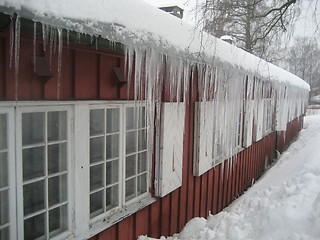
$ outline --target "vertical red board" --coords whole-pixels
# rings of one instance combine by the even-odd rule
[[[170,228],[170,235],[174,235],[173,234],[178,232],[178,225],[179,207],[179,198],[180,190],[178,189],[171,193],[171,205]]]
[[[219,187],[219,183],[220,175],[218,166],[217,165],[214,169],[214,173],[213,190],[213,194],[212,209],[213,214],[219,213],[218,212],[218,203]]]
[[[99,83],[98,74],[99,66],[98,55],[94,53],[85,51],[77,50],[75,53],[75,95],[76,99],[97,99],[99,95]]]
[[[34,100],[43,99],[42,94],[42,84],[43,84],[40,80],[35,78],[34,68],[32,63],[33,51],[33,42],[21,39],[20,44],[19,64],[18,83],[18,100]]]
[[[200,192],[201,186],[201,177],[194,177],[194,208],[193,217],[199,217],[200,215],[200,196],[201,190]]]
[[[161,199],[161,234],[165,236],[168,236],[170,233],[170,214],[171,216],[170,209],[170,194],[167,195]]]
[[[0,100],[5,99],[6,97],[6,60],[7,62],[6,53],[6,40],[4,37],[0,37]]]
[[[227,205],[227,197],[229,185],[229,160],[225,160],[224,165],[224,177],[223,194],[223,207],[224,209]]]
[[[217,168],[218,168],[219,174],[219,183],[218,200],[218,212],[220,212],[223,208],[223,196],[224,180],[224,173],[223,169],[222,164],[223,163],[219,164]]]
[[[214,173],[214,169],[210,169],[208,172],[208,176],[207,187],[207,201],[206,214],[208,215],[209,211],[211,214],[213,211],[213,190],[214,186],[213,183]]]
[[[135,239],[135,234],[134,229],[135,231],[134,215],[132,215],[119,222],[118,225],[118,240],[130,240]]]
[[[151,207],[146,207],[136,213],[135,216],[136,221],[135,222],[135,232],[136,238],[141,235],[146,235],[148,234],[149,224],[149,208]]]
[[[200,198],[200,215],[198,216],[206,218],[208,215],[207,211],[206,213],[207,203],[207,198],[208,184],[207,186],[208,178],[208,171],[201,176],[201,186],[200,193],[201,191]]]
[[[149,207],[149,214],[150,218],[149,227],[149,231],[148,235],[151,237],[157,238],[160,237],[161,229],[161,202],[159,199]]]
[[[75,51],[64,47],[63,52],[62,64],[61,75],[60,98],[64,100],[73,100],[75,96],[74,90],[75,78],[74,80],[75,68],[74,70],[75,64]]]
[[[120,95],[120,86],[121,86],[114,72],[113,71],[113,67],[120,67],[118,61],[119,63],[119,59],[114,56],[105,55],[101,55],[100,58],[100,64],[99,85],[100,85],[99,89],[99,93],[100,99],[116,100],[119,99]]]
[[[97,235],[98,236],[97,239],[100,240],[117,240],[117,229],[118,225],[113,225],[113,226],[109,228]]]

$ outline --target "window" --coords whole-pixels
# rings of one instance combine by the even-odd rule
[[[34,239],[41,238],[48,239],[68,231],[70,218],[69,213],[69,199],[68,194],[69,190],[68,185],[69,177],[69,162],[68,151],[69,147],[68,136],[68,113],[66,109],[59,109],[48,111],[43,109],[21,108],[21,127],[20,136],[21,144],[19,165],[22,175],[22,183],[20,194],[23,200],[20,210],[23,217],[23,235],[24,239]]]
[[[265,99],[264,101],[265,107],[264,105],[265,113],[265,121],[264,125],[265,127],[265,131],[263,131],[267,134],[271,132],[272,130],[272,104],[271,99]]]
[[[0,239],[10,239],[10,231],[9,202],[9,167],[8,154],[9,156],[8,149],[8,118],[6,113],[0,113]]]
[[[146,110],[145,106],[139,103],[113,103],[105,102],[97,104],[82,102],[62,102],[58,104],[49,102],[39,103],[1,103],[0,114],[0,239],[64,239],[72,237],[85,239],[101,231],[140,209],[155,201],[148,191],[150,182],[149,159],[147,135]]]
[[[90,217],[93,218],[109,211],[123,206],[146,193],[148,189],[147,139],[147,129],[145,111],[145,106],[136,107],[129,104],[120,104],[107,107],[103,106],[92,106],[90,113]]]

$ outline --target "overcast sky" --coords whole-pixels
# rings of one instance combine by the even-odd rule
[[[320,33],[320,29],[316,31],[319,27],[316,25],[320,24],[320,0],[301,0],[301,13],[299,18],[296,24],[294,33],[294,37],[298,36],[302,36],[313,37],[320,39]],[[194,10],[197,4],[205,0],[143,0],[146,2],[154,6],[158,7],[168,5],[166,6],[173,5],[177,5],[184,9],[184,20],[194,25],[195,19],[195,12]],[[319,39],[319,45],[320,41]]]

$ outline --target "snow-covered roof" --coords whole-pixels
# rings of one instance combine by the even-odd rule
[[[284,70],[238,48],[212,36],[194,29],[195,28],[179,19],[164,12],[140,0],[97,0],[93,1],[81,0],[6,0],[0,0],[0,10],[5,13],[10,14],[16,13],[21,17],[23,17],[59,28],[63,28],[93,35],[99,35],[112,41],[117,41],[129,46],[134,46],[144,48],[153,48],[160,52],[170,55],[178,55],[182,57],[194,59],[196,61],[204,61],[206,64],[215,66],[227,64],[267,79],[301,87],[308,90],[310,89],[309,85],[298,77]]]

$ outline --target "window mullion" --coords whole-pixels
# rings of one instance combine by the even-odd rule
[[[45,231],[46,239],[49,239],[49,206],[48,199],[49,195],[48,188],[48,150],[48,124],[47,126],[48,120],[48,112],[45,112],[44,126],[44,130],[45,154],[44,156],[45,160],[44,168],[45,172],[45,199],[46,217],[46,222]]]
[[[107,190],[106,181],[106,152],[107,134],[107,110],[108,109],[104,108],[104,135],[103,152],[103,186],[103,212],[106,212],[106,194]]]
[[[121,208],[125,203],[125,184],[126,178],[125,180],[126,156],[126,151],[125,153],[126,146],[126,109],[124,104],[123,104],[119,106],[120,110],[120,132],[119,136],[120,140],[119,153],[119,171],[118,169],[119,175],[119,202]]]

